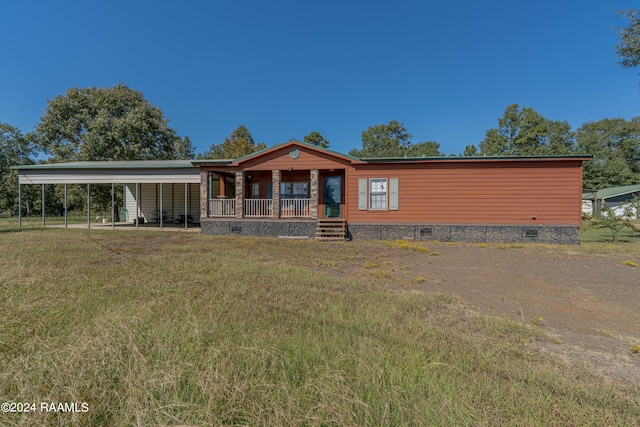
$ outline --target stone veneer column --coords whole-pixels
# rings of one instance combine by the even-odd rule
[[[243,171],[235,171],[235,208],[236,218],[243,218],[244,191],[244,175]]]
[[[319,197],[319,171],[316,169],[310,169],[310,214],[312,219],[318,219]]]
[[[274,218],[280,218],[280,190],[281,174],[280,170],[272,170],[272,212],[271,216]]]
[[[209,171],[204,170],[200,170],[200,218],[208,218],[209,192]]]

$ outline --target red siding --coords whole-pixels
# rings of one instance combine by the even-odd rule
[[[261,183],[261,197],[266,197],[266,185],[271,179],[271,170],[281,170],[281,181],[296,180],[309,180],[309,169],[319,169],[323,177],[326,173],[345,174],[344,215],[350,223],[396,223],[542,225],[581,225],[582,161],[588,158],[520,159],[456,159],[374,163],[352,161],[348,157],[293,143],[226,165],[205,165],[204,169],[233,172],[242,169]],[[398,210],[358,210],[358,178],[399,178]],[[288,154],[293,147],[299,150],[299,157],[293,160]],[[322,203],[322,189],[320,189],[320,203]]]
[[[339,157],[328,154],[302,146],[296,146],[300,153],[298,159],[293,159],[289,156],[289,152],[292,147],[285,147],[263,155],[248,159],[244,162],[239,162],[240,167],[246,171],[257,170],[291,170],[299,170],[324,169],[345,168],[350,162]]]
[[[347,191],[350,201],[347,212],[349,223],[420,223],[534,225],[581,225],[581,161],[569,161],[510,161],[494,162],[490,161],[410,164],[362,165],[349,172]],[[399,207],[398,211],[382,210],[358,210],[357,195],[358,178],[399,178]]]

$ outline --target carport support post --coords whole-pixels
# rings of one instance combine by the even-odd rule
[[[90,185],[91,184],[87,183],[87,214],[88,228],[90,229],[91,220],[90,215]]]
[[[188,187],[189,183],[185,183],[185,216],[184,218],[185,222],[184,224],[186,230],[188,227]]]
[[[65,182],[64,187],[64,225],[66,229],[68,226],[68,221],[67,202],[67,185]]]
[[[20,178],[18,175],[18,225],[20,229],[21,227],[22,220],[21,211],[21,191]]]
[[[136,205],[136,217],[135,221],[136,225],[136,229],[139,229],[139,183],[136,183],[136,201],[135,199]]]
[[[115,227],[115,185],[116,184],[112,183],[111,193],[112,199],[111,213],[112,225],[112,229],[116,228]]]
[[[42,210],[41,208],[42,214],[42,227],[45,227],[45,184],[42,184],[41,187],[42,191],[41,189],[42,195],[41,193],[42,203]]]
[[[164,183],[160,182],[160,190],[159,188],[160,194],[160,210],[159,214],[160,218],[160,229],[163,229],[163,184]]]

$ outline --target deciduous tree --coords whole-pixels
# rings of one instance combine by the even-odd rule
[[[210,149],[204,153],[198,155],[198,159],[236,159],[266,148],[266,146],[263,142],[256,144],[251,134],[244,125],[241,125],[230,134],[221,144],[215,144],[211,145]]]
[[[18,183],[16,171],[10,169],[10,166],[30,164],[34,163],[35,148],[33,143],[26,138],[19,129],[8,124],[0,122],[0,214],[6,216],[12,216],[17,214],[17,187]]]
[[[372,126],[362,132],[362,149],[353,149],[348,153],[352,156],[362,158],[401,157],[405,156],[411,144],[410,140],[412,136],[407,130],[402,123],[392,120],[387,124],[383,124]]]
[[[522,108],[515,103],[506,108],[503,117],[498,119],[498,127],[487,130],[484,140],[479,144],[480,150],[479,155],[493,156],[504,155],[512,156],[543,155],[565,155],[571,153],[574,145],[574,135],[568,122],[564,121],[555,121],[547,119],[531,108]],[[474,152],[469,146],[465,152]]]
[[[324,138],[319,132],[315,131],[314,131],[304,137],[303,141],[307,143],[312,144],[318,146],[322,148],[328,148],[329,146],[329,141]]]
[[[635,117],[628,121],[622,118],[607,119],[583,124],[576,132],[577,152],[593,155],[593,161],[585,162],[584,167],[583,186],[587,188],[600,189],[609,187],[627,185],[640,183],[640,117]]]
[[[18,175],[15,170],[11,170],[11,166],[24,165],[29,165],[34,163],[33,157],[36,153],[35,147],[32,141],[25,137],[19,129],[6,123],[0,123],[0,215],[5,216],[13,216],[18,214]],[[36,190],[35,188],[23,189],[23,205],[29,209],[34,201],[38,199]]]
[[[604,228],[609,230],[612,234],[612,241],[616,242],[616,237],[622,230],[627,229],[634,231],[638,231],[638,229],[632,221],[636,215],[636,211],[639,207],[637,195],[630,202],[625,205],[621,216],[617,216],[607,203],[603,203],[601,215],[591,218],[591,225],[596,228]]]
[[[193,149],[188,138],[181,139],[169,125],[161,110],[145,99],[141,93],[124,85],[119,84],[113,87],[101,88],[71,88],[64,94],[49,100],[46,110],[35,130],[35,137],[40,147],[45,153],[53,155],[53,161],[82,161],[162,159],[193,158]]]
[[[620,40],[615,48],[621,65],[626,68],[632,68],[638,66],[640,63],[640,10],[628,9],[630,10],[619,11],[618,14],[629,21],[627,26],[619,29]]]
[[[420,142],[422,143],[413,144],[408,147],[406,151],[406,157],[441,157],[446,155],[440,150],[440,144],[436,142],[432,141]]]

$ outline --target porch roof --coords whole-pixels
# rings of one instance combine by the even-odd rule
[[[311,144],[295,140],[291,140],[241,157],[234,159],[204,159],[192,161],[192,164],[197,167],[202,166],[241,166],[241,164],[251,160],[254,160],[260,157],[265,156],[275,151],[288,147],[294,148],[295,146],[302,147],[333,157],[341,159],[353,163],[361,162],[360,159],[341,153]]]

